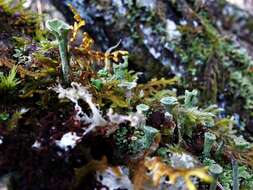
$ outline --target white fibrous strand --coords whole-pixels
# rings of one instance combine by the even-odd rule
[[[75,104],[75,109],[76,113],[75,118],[81,122],[85,124],[89,125],[81,136],[77,136],[76,133],[69,132],[62,136],[62,140],[56,141],[57,146],[58,146],[66,151],[70,148],[70,149],[74,148],[77,143],[81,140],[83,136],[95,129],[96,127],[109,126],[119,125],[121,123],[130,122],[130,126],[135,127],[142,126],[145,121],[145,116],[141,113],[130,113],[127,115],[122,115],[115,113],[114,114],[112,109],[109,109],[108,114],[107,112],[108,121],[102,117],[101,112],[93,102],[92,99],[92,95],[88,92],[87,88],[73,81],[70,88],[63,88],[60,84],[52,89],[58,94],[58,98],[61,99],[67,98],[68,99]],[[87,103],[91,111],[92,112],[88,115],[83,111],[82,107],[78,104],[78,100],[82,100]]]
[[[75,132],[69,132],[65,134],[64,134],[61,139],[56,141],[56,145],[58,146],[66,151],[69,149],[73,149],[76,146],[77,142],[82,138],[78,136],[77,135]]]
[[[119,124],[127,122],[130,122],[130,126],[135,127],[142,125],[145,121],[145,116],[141,113],[131,113],[128,115],[121,115],[117,113],[113,113],[113,110],[111,109],[110,108],[107,114],[107,115],[109,119],[110,123],[115,124]]]
[[[91,131],[96,127],[99,126],[105,126],[107,123],[105,119],[102,116],[99,109],[97,107],[93,102],[92,99],[92,95],[88,92],[87,88],[75,82],[71,82],[71,88],[64,89],[61,85],[56,86],[58,87],[53,88],[59,95],[58,94],[59,99],[67,98],[75,104],[76,116],[76,118],[85,124],[89,124],[89,126],[86,130],[84,134],[84,135]],[[80,99],[84,101],[88,104],[92,112],[89,117],[86,113],[84,113],[81,107],[78,103],[79,98]]]

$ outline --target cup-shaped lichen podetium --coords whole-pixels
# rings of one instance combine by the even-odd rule
[[[214,180],[213,181],[211,185],[210,186],[209,190],[216,190],[217,184],[218,179],[221,174],[222,174],[223,170],[223,168],[218,164],[212,164],[209,168],[209,170],[212,175]]]
[[[161,104],[165,106],[167,112],[171,113],[173,107],[177,104],[178,104],[178,101],[176,97],[170,96],[165,96],[167,97],[163,97],[160,101]]]
[[[211,156],[210,155],[210,152],[212,148],[214,141],[215,143],[216,137],[213,133],[207,132],[204,134],[204,146],[203,155],[207,157]]]
[[[138,113],[143,113],[146,117],[147,115],[147,114],[150,108],[148,105],[144,104],[140,104],[136,106],[136,109]]]
[[[63,79],[64,83],[69,84],[70,82],[70,66],[69,62],[68,45],[68,34],[71,28],[71,26],[60,20],[56,19],[51,19],[53,20],[49,20],[46,22],[46,26],[50,31],[56,38],[58,42],[60,55],[61,59],[61,63]]]

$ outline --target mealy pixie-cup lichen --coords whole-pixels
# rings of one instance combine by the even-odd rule
[[[50,31],[56,38],[58,42],[60,55],[61,59],[61,64],[62,70],[63,80],[65,84],[69,84],[70,82],[70,67],[68,49],[68,34],[71,28],[71,26],[60,20],[56,19],[51,19],[53,20],[49,20],[46,22],[46,26]]]

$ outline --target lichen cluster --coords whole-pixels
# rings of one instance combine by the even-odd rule
[[[177,23],[167,18],[165,26],[157,26],[157,31],[151,31],[149,24],[159,19],[152,9],[152,0],[147,10],[141,8],[148,6],[144,1],[138,1],[138,6],[131,10],[130,1],[127,9],[117,1],[113,1],[113,7],[117,7],[121,13],[118,17],[125,15],[125,11],[131,11],[129,27],[138,27],[135,19],[145,13],[151,17],[140,27],[146,36],[165,36],[152,44],[145,44],[157,60],[162,56],[157,52],[167,44],[168,49],[176,55],[184,72],[171,77],[155,78],[142,81],[143,74],[129,69],[129,58],[132,52],[120,49],[125,46],[125,40],[120,41],[105,51],[96,50],[93,40],[86,31],[81,32],[86,23],[75,9],[70,5],[70,9],[74,14],[74,24],[68,24],[58,19],[48,20],[45,31],[40,31],[39,19],[33,21],[34,15],[23,10],[22,3],[15,6],[6,1],[0,1],[0,18],[11,30],[5,39],[7,43],[0,48],[0,91],[1,95],[0,118],[0,170],[9,177],[13,189],[24,189],[28,187],[32,189],[100,189],[104,188],[115,189],[187,189],[191,190],[202,189],[215,189],[219,185],[229,190],[232,186],[247,189],[251,187],[253,159],[252,154],[252,138],[241,127],[250,116],[253,104],[252,79],[252,58],[236,46],[234,42],[223,37],[215,28],[205,11],[197,9],[195,3],[170,1],[170,5],[179,11],[185,4],[189,16]],[[239,120],[234,113],[239,108],[245,119]],[[222,104],[221,95],[228,97],[229,106]],[[0,37],[6,32],[1,28]],[[244,105],[236,104],[243,101]],[[135,38],[141,38],[136,33]],[[223,72],[222,81],[220,72]]]

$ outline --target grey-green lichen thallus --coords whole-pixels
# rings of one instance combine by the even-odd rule
[[[46,22],[46,26],[50,31],[56,38],[58,42],[59,49],[61,60],[62,73],[63,81],[66,84],[70,84],[70,68],[68,48],[68,34],[71,28],[71,26],[60,20],[56,19],[51,19],[53,20],[49,20]]]

